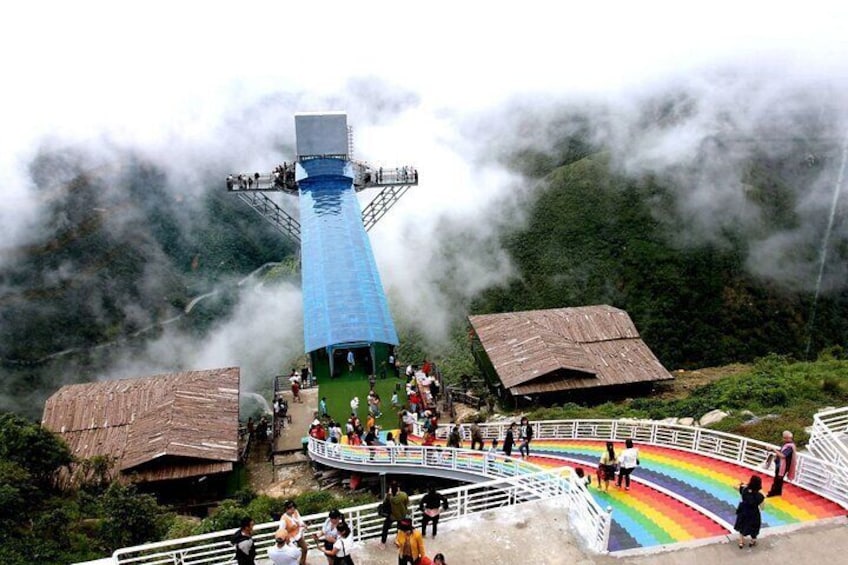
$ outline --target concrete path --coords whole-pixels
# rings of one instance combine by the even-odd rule
[[[786,562],[795,565],[829,564],[842,562],[848,554],[848,522],[843,518],[824,525],[806,527],[796,531],[773,534],[761,539],[757,548],[740,550],[733,539],[725,537],[723,542],[692,548],[628,557],[599,556],[583,551],[570,531],[567,519],[560,505],[551,501],[541,501],[470,516],[464,519],[440,524],[438,538],[426,537],[425,544],[427,555],[431,557],[440,552],[445,553],[448,565],[668,565],[715,564],[742,561],[752,564],[772,565],[777,562]],[[378,540],[369,540],[354,547],[353,556],[357,565],[395,565],[398,557],[393,545],[394,534],[390,534],[388,548],[380,549]],[[324,565],[328,561],[313,549],[308,556],[307,565]]]
[[[283,396],[288,403],[288,413],[292,418],[292,424],[286,423],[275,443],[275,452],[295,451],[302,449],[302,438],[308,434],[310,424],[314,418],[314,414],[318,409],[318,387],[313,387],[308,389],[302,389],[299,395],[303,402],[297,403],[293,402],[291,391],[283,391]]]

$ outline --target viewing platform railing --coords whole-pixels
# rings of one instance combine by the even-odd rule
[[[362,472],[370,467],[376,472],[415,473],[432,475],[452,471],[490,479],[441,492],[450,500],[450,509],[443,513],[444,520],[456,519],[468,514],[539,499],[561,499],[568,513],[571,526],[588,550],[605,553],[608,546],[612,515],[600,507],[574,474],[565,469],[542,471],[533,464],[498,454],[470,450],[415,446],[349,446],[309,439],[309,451],[315,460],[340,466],[353,466]],[[635,442],[683,450],[730,462],[763,472],[762,463],[777,446],[719,431],[646,420],[561,420],[532,422],[535,439],[577,439],[622,442],[630,437]],[[235,530],[230,530],[117,550],[108,562],[114,565],[127,564],[149,565],[163,563],[194,565],[232,562],[233,548],[229,541]],[[843,467],[805,453],[799,453],[798,469],[793,483],[848,508],[848,481]],[[383,519],[377,513],[379,502],[341,510],[352,527],[355,541],[378,538]],[[277,522],[265,522],[256,527],[254,536],[261,556],[272,543]],[[503,437],[510,422],[479,424],[484,437],[490,439]],[[318,531],[327,515],[323,513],[305,516],[309,532]],[[417,509],[418,496],[411,497],[410,508]],[[466,428],[465,439],[470,439]]]
[[[822,411],[814,415],[814,422],[808,448],[815,456],[830,462],[844,469],[848,467],[848,446],[846,442],[848,438],[848,407]]]
[[[679,449],[727,461],[755,470],[768,473],[773,472],[772,466],[765,470],[763,464],[767,458],[779,446],[748,438],[706,428],[686,426],[658,421],[621,419],[617,420],[576,420],[542,421],[532,423],[535,439],[572,439],[624,441],[629,438],[636,442]],[[799,452],[795,478],[789,482],[798,485],[848,508],[848,478],[843,467],[810,454]],[[485,439],[503,438],[510,422],[478,424]],[[470,441],[470,431],[466,425],[462,430],[464,439]],[[444,426],[437,431],[437,436],[446,437],[448,430]]]
[[[557,470],[534,472],[514,477],[471,484],[439,491],[448,499],[448,509],[442,511],[440,521],[452,521],[467,515],[542,499],[548,500],[562,498],[564,506],[573,507],[569,500],[588,495],[583,486]],[[235,532],[234,528],[225,531],[121,549],[114,552],[110,563],[117,565],[131,564],[138,565],[171,564],[191,565],[233,563],[234,547],[229,540]],[[353,542],[379,538],[384,519],[377,512],[380,502],[340,510],[351,527]],[[273,543],[273,535],[278,527],[278,522],[266,522],[255,526],[253,536],[256,543],[258,559],[265,556],[267,550]],[[328,514],[318,513],[302,517],[307,525],[306,539],[312,544],[311,533],[319,533]],[[415,523],[420,523],[418,505],[423,495],[410,496],[410,505]],[[608,516],[600,511],[595,519],[608,524]],[[598,539],[593,550],[605,545],[605,541]]]

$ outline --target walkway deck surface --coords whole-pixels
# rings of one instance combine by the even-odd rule
[[[534,440],[528,462],[543,468],[552,468],[564,466],[583,467],[593,478],[591,493],[602,508],[611,508],[613,521],[608,549],[612,552],[634,551],[645,548],[660,549],[682,543],[696,543],[732,534],[736,507],[739,501],[738,485],[751,479],[752,471],[746,467],[682,450],[640,444],[640,465],[634,473],[630,490],[619,489],[612,483],[608,492],[600,491],[594,476],[597,463],[605,448],[605,441],[587,440]],[[762,514],[764,534],[771,529],[784,529],[843,516],[847,513],[840,505],[809,491],[787,483],[782,496],[767,499]],[[755,473],[761,476],[765,489],[771,484],[771,477],[764,473]],[[377,453],[374,462],[388,461],[388,455]],[[461,457],[483,457],[466,450]],[[615,451],[620,452],[625,447],[617,442]]]
[[[282,393],[289,406],[288,413],[292,418],[292,424],[286,423],[275,443],[275,453],[302,450],[302,438],[307,435],[310,423],[314,418],[315,413],[318,409],[318,387],[313,387],[306,389],[302,389],[299,394],[303,402],[297,403],[293,402],[292,394],[289,390]]]

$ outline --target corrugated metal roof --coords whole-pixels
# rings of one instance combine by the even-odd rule
[[[672,375],[663,367],[640,337],[631,319],[625,311],[606,305],[470,316],[469,321],[505,387],[515,394],[527,394],[673,379]]]
[[[189,476],[214,472],[207,469],[226,468],[218,463],[238,461],[239,368],[231,368],[173,373],[146,377],[97,382],[64,386],[47,400],[42,423],[44,427],[60,434],[76,457],[89,458],[98,455],[108,455],[117,458],[116,469],[126,472],[164,456],[189,459],[183,466],[175,459],[169,467],[144,471],[159,478]]]
[[[338,159],[313,159],[300,165],[309,176],[298,178],[300,189],[300,206],[304,340],[306,353],[329,346],[358,343],[383,343],[395,345],[399,343],[369,239],[362,222],[362,212],[353,186],[352,171],[348,163]]]

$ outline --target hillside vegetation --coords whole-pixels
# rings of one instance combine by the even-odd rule
[[[848,342],[848,294],[843,290],[820,296],[813,334],[808,334],[813,293],[808,290],[791,290],[749,275],[745,262],[749,254],[749,226],[725,229],[720,243],[687,242],[687,226],[674,204],[673,187],[649,176],[632,180],[614,172],[607,154],[598,152],[551,168],[538,168],[540,188],[525,227],[505,235],[503,241],[517,267],[518,275],[506,286],[485,291],[471,306],[474,314],[606,303],[628,311],[645,341],[668,368],[692,368],[752,360],[774,352],[803,360],[807,353],[807,339],[811,337],[811,353]],[[749,198],[768,202],[770,224],[756,229],[769,230],[795,221],[782,175],[813,175],[800,165],[789,173],[763,157],[749,163]]]

